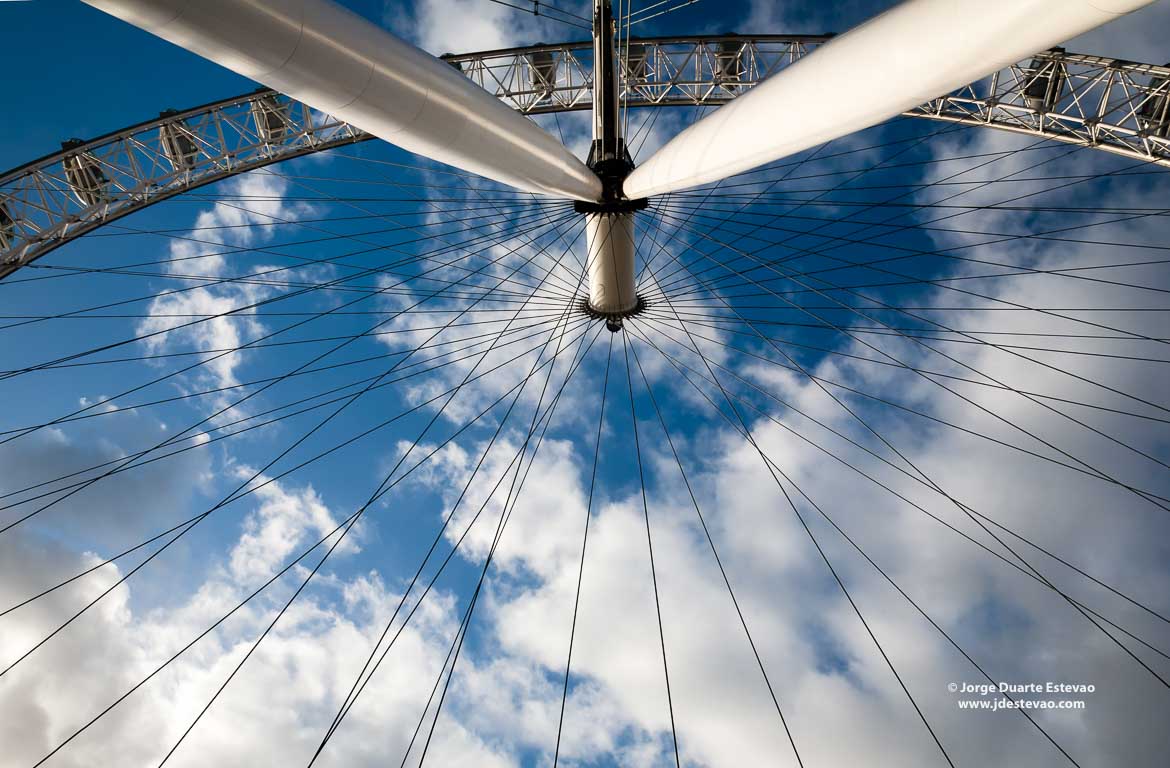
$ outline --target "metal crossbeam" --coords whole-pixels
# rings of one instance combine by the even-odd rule
[[[90,141],[69,143],[60,151],[0,176],[0,278],[86,232],[166,198],[264,165],[372,138],[357,129],[272,91],[263,90],[186,111],[165,113],[158,118]],[[904,113],[908,116],[998,128],[1104,150],[1170,167],[1170,68],[1052,50],[1038,55]],[[714,36],[634,39],[621,56],[621,100],[630,107],[697,106],[724,104],[827,41],[832,36],[718,35]],[[592,108],[592,43],[585,41],[442,57],[472,80],[526,116]]]

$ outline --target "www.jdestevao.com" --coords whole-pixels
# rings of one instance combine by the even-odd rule
[[[948,692],[962,694],[956,701],[958,709],[992,711],[1015,709],[1043,710],[1060,709],[1082,710],[1086,708],[1085,696],[1093,694],[1097,688],[1092,684],[1045,681],[1016,683],[1005,682],[991,683],[950,682],[947,686]]]

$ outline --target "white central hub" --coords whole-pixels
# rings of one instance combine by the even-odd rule
[[[591,213],[586,215],[586,236],[588,252],[587,264],[589,277],[590,307],[598,313],[608,315],[622,315],[632,311],[639,305],[635,289],[634,258],[635,254],[634,231],[634,218],[632,213]]]

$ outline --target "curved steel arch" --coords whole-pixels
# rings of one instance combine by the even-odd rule
[[[265,165],[373,138],[354,127],[267,89],[157,118],[92,140],[64,142],[62,150],[0,176],[0,279],[54,249],[102,225],[169,197]],[[997,128],[1095,148],[1170,167],[1170,68],[1052,50],[1037,55],[904,113],[908,116]],[[828,40],[832,36],[728,35],[634,39],[621,63],[623,98],[630,107],[697,106],[724,104]],[[592,46],[588,41],[443,56],[446,62],[526,116],[592,108]]]

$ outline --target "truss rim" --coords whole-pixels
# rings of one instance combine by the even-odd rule
[[[152,204],[247,171],[376,137],[264,87],[251,92],[180,110],[173,110],[86,141],[76,141],[0,175],[0,279],[68,242]],[[999,97],[995,89],[1002,70],[988,77],[989,96],[979,99],[972,84],[906,112],[906,116],[1021,133],[1101,150],[1170,167],[1170,64],[1162,66],[1053,49],[1034,55],[1026,66],[1040,73]],[[671,97],[672,81],[631,79],[638,72],[624,71],[623,91],[638,98],[629,100],[629,108],[709,105],[727,103],[781,67],[777,62],[765,71],[749,71],[740,59],[761,46],[788,46],[778,59],[795,60],[834,35],[728,34],[634,38],[630,42],[655,56],[670,46],[692,46],[696,76]],[[587,78],[562,87],[555,79],[558,62],[571,63],[576,51],[590,51],[591,41],[576,41],[445,55],[440,57],[485,87],[484,74],[495,60],[517,72],[527,69],[532,88],[509,93],[501,83],[495,94],[525,115],[588,110],[593,102],[581,95],[565,101],[553,97],[560,90],[591,89]],[[1138,123],[1134,130],[1090,116],[1060,113],[1060,89],[1069,78],[1070,66],[1102,70],[1104,78],[1140,76],[1149,80],[1143,90],[1128,88],[1129,119]],[[152,154],[152,168],[135,176],[106,159],[120,151],[131,160],[134,152]],[[1044,77],[1049,86],[1056,81],[1057,99],[1042,98],[1042,105],[1024,106],[1028,90]],[[217,129],[222,151],[212,155],[210,142],[190,126],[199,121]],[[222,124],[233,109],[242,114],[234,115],[237,144],[229,147]],[[1111,79],[1098,106],[1104,117],[1124,109],[1107,103]],[[732,50],[736,68],[729,78],[717,56]],[[192,157],[174,160],[176,135],[189,146]],[[115,172],[135,183],[121,182],[118,194],[106,194]],[[553,73],[554,83],[540,86],[541,65]],[[280,107],[279,121],[274,129],[270,113],[254,111]],[[1082,112],[1084,106],[1073,91],[1066,99]],[[651,88],[663,91],[660,99],[643,98]],[[698,58],[710,54],[709,72]],[[1126,144],[1126,140],[1142,144],[1144,153]],[[1142,118],[1143,105],[1153,105],[1149,116]],[[157,146],[149,147],[149,136],[158,136]],[[206,158],[201,169],[195,164],[200,155]]]

